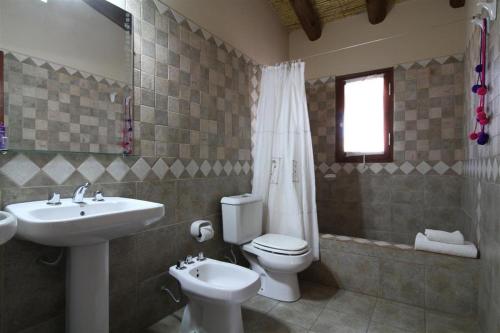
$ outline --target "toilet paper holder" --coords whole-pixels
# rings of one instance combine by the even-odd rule
[[[212,238],[214,232],[213,227],[211,221],[207,220],[199,220],[192,223],[190,228],[190,232],[193,237],[199,242],[201,242]],[[209,238],[204,237],[203,232],[202,234],[202,229],[209,229],[211,230],[211,234]]]

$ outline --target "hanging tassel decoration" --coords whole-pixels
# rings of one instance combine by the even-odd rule
[[[131,97],[127,96],[124,100],[124,106],[123,104],[124,111],[123,118],[122,139],[121,146],[123,150],[123,155],[131,155],[133,151],[133,135],[132,112]]]
[[[479,105],[476,109],[476,121],[474,131],[469,134],[469,139],[476,142],[480,145],[485,145],[489,139],[489,135],[487,134],[485,129],[487,124],[489,124],[489,118],[486,112],[485,101],[488,90],[486,82],[486,51],[487,23],[487,19],[483,17],[483,23],[481,31],[480,56],[480,63],[475,67],[475,71],[477,74],[477,79],[471,90],[475,94],[479,95]],[[479,126],[479,132],[477,132]]]

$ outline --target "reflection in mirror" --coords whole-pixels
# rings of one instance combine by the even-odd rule
[[[4,52],[4,92],[5,122],[8,129],[10,149],[109,153],[132,153],[133,127],[131,104],[133,68],[132,21],[131,14],[104,0],[0,0],[0,50]]]

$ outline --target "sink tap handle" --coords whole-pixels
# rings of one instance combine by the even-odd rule
[[[186,257],[184,261],[185,264],[192,264],[194,263],[193,258],[191,255],[190,255],[186,256]]]
[[[47,203],[49,205],[59,205],[61,204],[60,199],[60,194],[57,192],[53,192],[53,193],[49,195]]]
[[[96,191],[94,194],[93,202],[94,201],[104,201],[104,196],[102,191]]]
[[[206,259],[203,252],[200,251],[197,258],[199,260],[197,261],[202,261]]]
[[[182,260],[178,260],[180,261],[177,261],[176,269],[181,270],[185,269],[186,268],[183,261]]]

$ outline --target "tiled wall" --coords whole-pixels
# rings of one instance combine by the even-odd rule
[[[166,284],[179,296],[178,286],[167,272],[168,267],[181,257],[203,250],[210,257],[223,257],[228,247],[222,242],[220,207],[220,197],[250,191],[250,111],[254,102],[257,70],[248,58],[177,13],[169,11],[161,16],[151,0],[127,0],[127,8],[135,17],[135,111],[137,142],[141,155],[125,157],[104,154],[32,152],[0,154],[0,191],[2,206],[16,202],[46,199],[51,191],[60,191],[63,197],[69,197],[76,186],[86,181],[94,183],[88,193],[101,188],[106,196],[123,196],[160,202],[166,204],[166,217],[146,231],[110,242],[111,332],[136,332],[179,308],[160,288]],[[41,257],[55,258],[59,249],[13,239],[0,248],[0,333],[26,332],[49,333],[64,332],[65,264],[54,267],[44,266],[37,261]],[[189,235],[190,222],[200,218],[213,220],[216,230],[216,238],[201,245]]]
[[[500,289],[499,285],[500,277],[500,174],[499,170],[500,160],[500,122],[498,118],[500,114],[499,101],[500,95],[499,91],[500,81],[499,71],[500,67],[500,24],[497,19],[490,27],[488,38],[489,44],[487,56],[487,80],[489,91],[487,98],[487,110],[492,123],[487,127],[487,131],[490,135],[490,142],[484,146],[479,146],[474,142],[467,139],[467,135],[473,130],[475,109],[478,101],[477,96],[472,94],[470,89],[476,80],[474,68],[479,63],[479,29],[475,29],[474,33],[468,41],[465,56],[465,110],[466,129],[463,134],[465,142],[466,154],[464,168],[465,176],[462,194],[463,198],[463,207],[466,217],[466,230],[468,235],[478,243],[481,255],[478,304],[480,323],[484,333],[500,332]],[[474,9],[474,1],[469,6]]]
[[[122,153],[121,145],[124,113],[122,105],[124,97],[132,95],[132,88],[126,84],[98,77],[60,65],[6,51],[4,65],[6,122],[8,127],[9,145],[10,149],[109,153]],[[117,94],[113,103],[110,97],[111,93]]]
[[[479,260],[436,254],[414,250],[412,246],[400,245],[392,245],[383,241],[368,241],[364,239],[342,236],[322,235],[320,239],[321,262],[315,263],[302,275],[304,279],[338,287],[348,290],[404,303],[431,310],[473,317],[477,314],[477,288]]]
[[[346,164],[335,163],[335,78],[329,77],[310,81],[306,84],[315,162],[319,226],[321,231],[404,243],[412,243],[417,232],[429,227],[453,230],[462,226],[463,217],[460,208],[460,196],[463,153],[463,65],[462,56],[456,55],[394,66],[394,92],[395,96],[394,119],[394,161],[390,163]],[[331,172],[338,175],[334,180],[323,177]]]
[[[195,24],[177,15],[159,15],[153,9],[151,0],[145,0],[142,5],[143,17],[142,26],[136,21],[134,27],[141,26],[141,34],[134,33],[134,45],[137,51],[142,50],[141,56],[135,58],[134,82],[141,84],[136,89],[136,106],[135,119],[141,123],[135,125],[139,132],[141,155],[151,156],[155,153],[159,156],[199,159],[211,159],[250,160],[251,133],[250,114],[250,91],[253,68],[249,59]],[[142,8],[137,1],[131,0],[130,10],[134,13]]]

